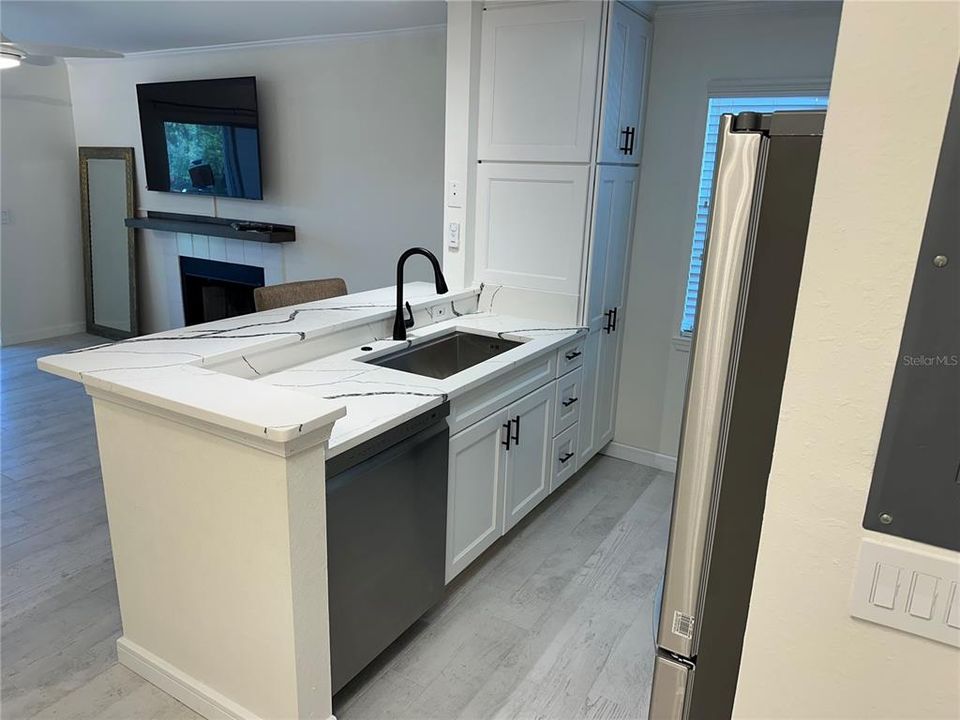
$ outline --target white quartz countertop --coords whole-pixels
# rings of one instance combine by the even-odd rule
[[[345,451],[426,410],[503,375],[519,365],[558,348],[585,329],[483,311],[486,292],[476,288],[436,295],[431,283],[407,283],[403,294],[415,311],[449,304],[451,319],[435,322],[423,313],[405,342],[387,339],[395,308],[395,287],[386,288],[149,335],[39,359],[39,368],[85,384],[92,391],[107,392],[175,413],[278,442],[286,442],[335,421],[329,444],[329,457]],[[457,329],[524,342],[519,346],[461,372],[441,380],[361,362]],[[257,367],[257,354],[300,350],[306,341],[316,356],[273,371]],[[324,351],[324,336],[349,331],[362,338],[369,328],[369,340],[336,352]],[[240,360],[251,370],[251,377],[240,377],[215,369],[217,365]],[[479,309],[463,313],[456,305],[473,308],[480,293]]]

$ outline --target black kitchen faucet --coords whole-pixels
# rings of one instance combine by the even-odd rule
[[[397,304],[393,336],[393,340],[406,340],[406,329],[414,326],[413,312],[408,301],[405,305],[409,318],[404,318],[403,283],[403,271],[406,260],[413,255],[423,255],[429,260],[433,268],[437,295],[449,292],[437,257],[430,251],[421,247],[414,247],[403,252],[398,260],[396,284],[397,294]]]

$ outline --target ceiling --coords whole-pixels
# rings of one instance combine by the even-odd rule
[[[439,25],[446,22],[446,3],[440,0],[73,0],[4,0],[0,5],[0,29],[10,40],[113,50],[128,53],[322,35],[357,33]]]

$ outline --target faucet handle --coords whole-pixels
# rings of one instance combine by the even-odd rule
[[[407,301],[405,304],[408,316],[404,321],[405,328],[412,328],[414,325],[414,319],[412,309],[410,303]]]

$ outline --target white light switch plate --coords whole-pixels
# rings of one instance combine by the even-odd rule
[[[960,648],[960,556],[950,559],[928,553],[894,547],[865,538],[861,545],[850,605],[850,611],[853,616],[955,646]]]
[[[460,230],[461,226],[459,222],[449,222],[447,226],[446,240],[448,249],[458,249],[460,245]]]

